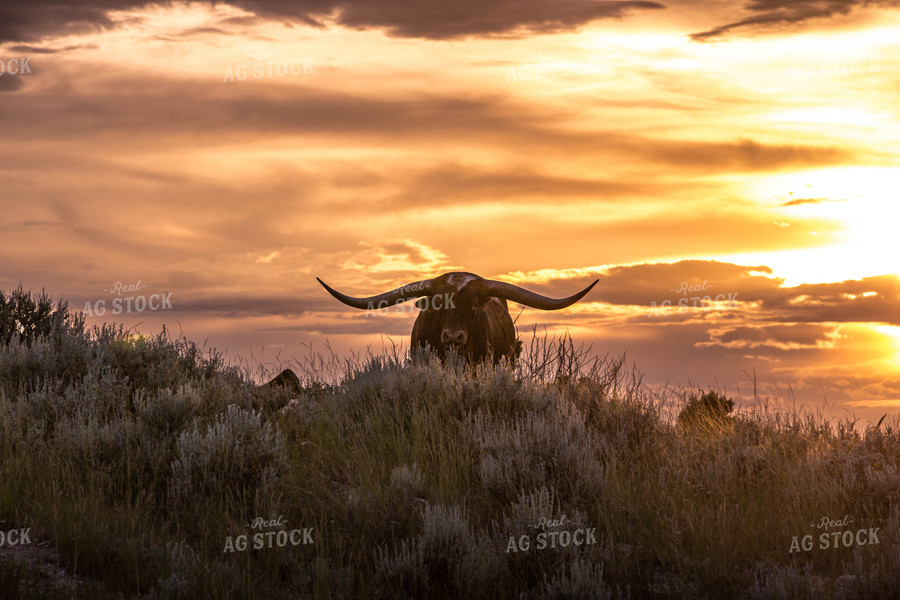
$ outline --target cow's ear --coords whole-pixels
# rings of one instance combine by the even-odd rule
[[[482,308],[491,300],[492,296],[488,295],[478,295],[474,297],[473,306],[478,308]]]
[[[427,297],[422,297],[424,298],[420,298],[415,302],[415,306],[421,310],[425,310],[428,306],[429,300]]]

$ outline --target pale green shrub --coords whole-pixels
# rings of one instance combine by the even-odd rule
[[[488,596],[505,571],[502,552],[495,538],[471,529],[465,509],[458,506],[427,505],[422,512],[423,533],[411,540],[404,540],[395,552],[379,551],[378,574],[381,596],[396,597],[399,592],[411,598],[419,598],[428,596],[482,598]]]
[[[545,580],[539,597],[543,600],[601,600],[619,597],[611,592],[604,579],[602,565],[581,556],[574,556],[571,561],[564,565],[560,572]]]
[[[411,466],[407,465],[401,465],[393,469],[391,473],[391,486],[396,490],[405,496],[419,496],[423,495],[425,488],[425,479],[417,464],[413,463]]]
[[[198,413],[201,405],[200,395],[195,385],[191,384],[185,384],[174,390],[168,388],[159,390],[155,393],[146,393],[140,389],[135,395],[134,404],[138,419],[148,432],[157,434],[177,432]]]
[[[218,503],[227,510],[240,510],[251,513],[254,508],[267,513],[271,507],[258,505],[260,501],[267,503],[273,500],[279,477],[287,469],[284,443],[282,437],[270,423],[262,423],[259,411],[248,411],[232,405],[210,425],[203,426],[195,420],[193,428],[180,434],[176,443],[176,459],[172,462],[167,495],[171,510],[193,514],[196,506],[204,506],[204,510],[209,510],[209,502]]]

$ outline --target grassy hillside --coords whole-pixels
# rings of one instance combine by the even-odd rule
[[[652,397],[620,360],[593,359],[574,350],[570,341],[532,340],[517,371],[444,365],[426,357],[378,356],[342,363],[339,381],[324,381],[324,363],[300,373],[300,387],[255,387],[246,373],[183,338],[133,336],[112,325],[89,331],[64,306],[19,290],[0,298],[0,531],[27,532],[28,543],[0,545],[0,597],[38,598],[900,598],[900,440],[896,420],[859,430],[847,422],[829,424],[809,413],[760,411],[733,414],[729,400],[714,392],[698,393],[678,420],[663,415],[664,398]]]

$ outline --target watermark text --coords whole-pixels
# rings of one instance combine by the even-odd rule
[[[705,279],[702,283],[691,283],[683,281],[667,291],[683,296],[675,300],[667,299],[660,302],[652,301],[649,316],[657,316],[671,313],[677,308],[678,313],[683,314],[689,311],[697,312],[717,308],[735,308],[738,292],[732,292],[713,296],[708,294],[704,295],[699,294],[713,288]]]
[[[856,546],[876,545],[880,543],[878,536],[879,528],[861,528],[855,529],[848,526],[853,523],[848,514],[842,519],[831,519],[827,516],[810,525],[823,532],[818,534],[818,550],[845,548]],[[814,533],[801,536],[793,536],[790,546],[789,553],[809,552],[814,548],[815,540]]]
[[[9,547],[20,545],[32,544],[29,535],[31,528],[18,528],[4,531],[0,529],[0,547],[8,546]]]
[[[592,545],[596,544],[596,528],[575,528],[571,527],[559,530],[563,526],[571,523],[564,514],[556,519],[542,517],[530,527],[542,530],[534,536],[534,544],[529,534],[518,536],[509,536],[506,553],[515,552],[528,552],[533,546],[535,550],[551,549]]]
[[[6,74],[11,75],[31,74],[30,63],[29,65],[30,57],[25,57],[23,58],[12,58],[4,60],[0,60],[0,77]]]
[[[246,526],[254,533],[226,537],[223,553],[245,552],[249,549],[256,550],[269,549],[277,547],[296,546],[314,544],[313,527],[305,528],[286,529],[287,522],[281,515],[276,519],[268,520],[258,517]],[[269,531],[262,531],[269,528]]]
[[[245,81],[249,78],[254,79],[281,77],[314,73],[312,57],[308,57],[288,59],[276,58],[283,54],[283,48],[280,44],[279,47],[267,49],[262,47],[255,48],[249,57],[257,62],[251,65],[243,64],[235,66],[231,65],[226,68],[223,82]]]
[[[173,306],[171,300],[172,292],[165,292],[147,295],[143,294],[133,295],[147,286],[139,279],[136,283],[124,284],[119,280],[103,291],[115,296],[111,301],[111,313],[116,315],[126,313],[150,311],[171,310]],[[107,301],[101,299],[93,302],[89,301],[85,302],[84,313],[86,317],[103,316],[107,310]],[[125,292],[130,295],[124,296]]]

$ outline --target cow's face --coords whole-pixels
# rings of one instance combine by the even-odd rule
[[[485,306],[492,298],[487,292],[485,282],[481,279],[443,276],[435,279],[432,289],[438,293],[433,296],[419,299],[416,304],[424,314],[422,318],[427,320],[432,344],[446,351],[453,347],[462,354],[471,354],[467,350],[471,341],[472,347],[484,345],[478,342],[484,334],[483,329],[472,330],[482,326]]]

